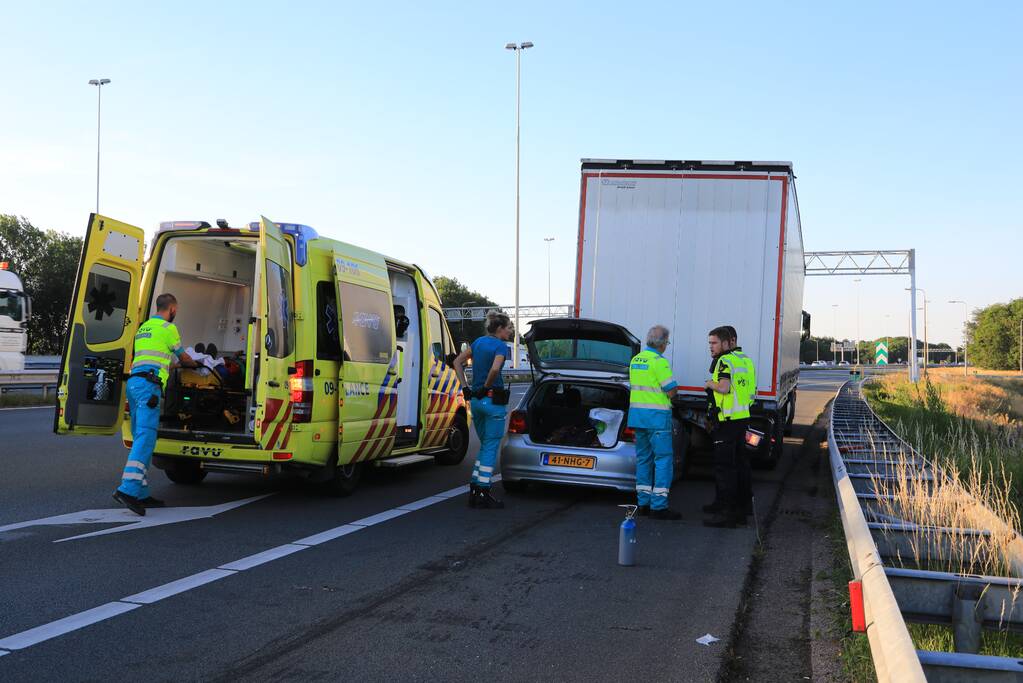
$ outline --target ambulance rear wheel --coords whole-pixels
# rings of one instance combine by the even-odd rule
[[[194,485],[203,481],[208,473],[200,467],[200,462],[184,461],[169,463],[165,470],[166,474],[171,481],[177,484],[186,485]]]
[[[346,497],[351,495],[357,488],[361,480],[364,468],[362,463],[351,463],[344,465],[339,465],[335,468],[332,478],[325,483],[325,489],[328,495],[339,497]]]
[[[447,440],[447,450],[435,456],[436,462],[441,465],[451,466],[460,464],[467,454],[469,443],[469,431],[466,416],[462,413],[458,413],[454,422],[450,428]]]

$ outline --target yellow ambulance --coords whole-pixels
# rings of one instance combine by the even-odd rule
[[[262,221],[234,228],[225,221],[176,221],[161,224],[145,260],[143,230],[93,213],[85,239],[62,356],[54,428],[57,434],[112,435],[121,429],[126,447],[131,443],[125,379],[132,362],[133,339],[138,325],[154,313],[156,296],[171,292],[180,304],[176,323],[184,346],[203,363],[199,370],[174,368],[167,383],[153,462],[175,483],[196,484],[211,471],[270,475],[294,473],[320,483],[337,496],[353,492],[366,466],[396,467],[432,459],[445,466],[462,462],[468,447],[470,413],[450,364],[455,352],[436,288],[421,268],[345,243],[321,237],[310,226]]]

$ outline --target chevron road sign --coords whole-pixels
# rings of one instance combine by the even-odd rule
[[[888,365],[888,355],[889,353],[887,343],[878,341],[876,344],[875,357],[875,361],[877,365]]]

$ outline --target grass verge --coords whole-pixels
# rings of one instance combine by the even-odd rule
[[[54,400],[52,397],[46,398],[36,394],[22,394],[9,392],[0,396],[0,408],[19,407],[48,406],[53,406]]]

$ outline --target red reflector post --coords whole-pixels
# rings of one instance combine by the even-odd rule
[[[527,433],[528,429],[525,411],[516,410],[510,414],[508,432],[514,434],[522,434]]]
[[[274,460],[288,460],[292,459],[293,455],[291,452],[274,452],[272,456]]]
[[[854,632],[865,633],[867,629],[866,627],[864,606],[862,590],[862,582],[854,580],[849,582],[850,603],[852,624],[852,629]]]

